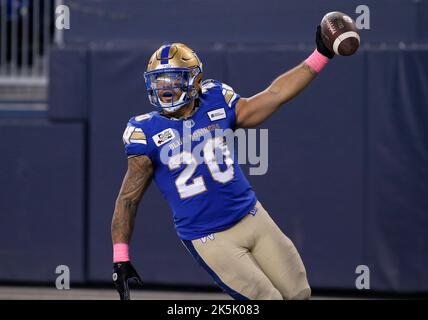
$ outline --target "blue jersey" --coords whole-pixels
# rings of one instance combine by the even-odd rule
[[[127,155],[147,155],[154,165],[154,180],[172,209],[175,227],[180,238],[186,240],[197,239],[227,229],[235,224],[254,208],[257,200],[255,194],[236,160],[236,150],[231,150],[221,137],[216,134],[221,130],[234,130],[236,122],[235,107],[239,97],[230,87],[215,80],[205,80],[202,85],[202,91],[199,97],[198,107],[191,117],[183,120],[165,117],[156,111],[129,119],[123,138]]]

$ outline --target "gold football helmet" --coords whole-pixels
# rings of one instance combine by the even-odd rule
[[[203,75],[202,64],[195,52],[186,45],[179,43],[174,43],[161,46],[151,57],[148,64],[147,70],[144,75],[150,103],[162,110],[169,113],[174,112],[198,97],[201,87],[201,80]]]

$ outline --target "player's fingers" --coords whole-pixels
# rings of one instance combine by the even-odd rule
[[[138,274],[137,274],[131,279],[134,279],[140,287],[141,286],[143,285],[142,280]]]
[[[119,291],[120,299],[123,300],[130,300],[130,295],[129,288],[127,280],[125,280],[122,284],[122,289],[123,290]]]
[[[129,300],[129,289],[128,285],[127,280],[122,277],[119,279],[116,282],[115,280],[115,285],[120,297],[120,300]]]
[[[130,279],[134,279],[137,283],[138,285],[142,286],[142,282],[141,278],[137,272],[133,267],[130,271],[129,277]]]
[[[317,26],[316,37],[316,42],[322,41],[321,32],[321,26],[319,25]]]

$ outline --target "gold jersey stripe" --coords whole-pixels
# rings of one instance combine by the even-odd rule
[[[234,92],[230,90],[225,90],[224,97],[225,97],[226,103],[230,104],[229,103],[234,95]]]
[[[130,139],[141,140],[145,140],[147,139],[145,134],[143,133],[145,132],[140,132],[134,131],[131,136]]]

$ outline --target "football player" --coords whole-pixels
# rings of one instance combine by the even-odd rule
[[[322,42],[319,26],[316,35],[316,49],[305,61],[276,78],[267,89],[249,98],[240,97],[231,87],[215,80],[203,80],[203,66],[195,52],[184,44],[176,43],[161,46],[151,57],[144,75],[149,101],[159,110],[130,119],[123,136],[128,162],[128,168],[116,201],[111,229],[113,244],[113,279],[121,299],[130,299],[128,280],[134,278],[141,284],[141,279],[131,263],[128,251],[138,205],[145,191],[153,178],[170,205],[177,234],[190,253],[224,291],[235,299],[309,299],[311,292],[303,263],[298,252],[292,242],[278,227],[260,203],[238,164],[233,158],[234,150],[230,150],[223,140],[214,134],[215,130],[257,127],[285,103],[293,98],[309,84],[334,55]],[[201,154],[203,161],[198,161],[194,153],[184,150],[186,138],[192,150],[202,143]],[[214,153],[220,149],[224,162],[220,163]],[[202,132],[205,140],[191,138]],[[187,137],[190,127],[191,139]]]

